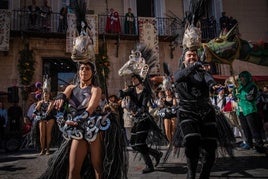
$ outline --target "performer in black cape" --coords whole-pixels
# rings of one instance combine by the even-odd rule
[[[148,106],[150,98],[150,93],[147,88],[143,85],[142,78],[138,75],[132,75],[131,79],[132,83],[132,86],[124,90],[120,90],[120,97],[122,98],[128,96],[130,97],[131,103],[129,109],[131,112],[131,117],[134,122],[134,126],[132,127],[130,141],[130,145],[133,149],[141,154],[146,166],[141,173],[145,173],[154,172],[154,167],[150,155],[154,157],[156,162],[155,163],[155,167],[158,165],[163,154],[163,153],[159,151],[148,146],[146,142],[148,136],[149,130],[158,130],[158,129],[148,111],[149,111]]]
[[[153,90],[149,79],[149,75],[153,67],[157,67],[157,57],[150,46],[140,43],[136,45],[136,49],[132,50],[129,56],[129,60],[120,68],[118,72],[119,76],[127,76],[131,75],[131,79],[132,85],[125,89],[120,91],[119,97],[122,98],[126,97],[130,98],[127,105],[126,105],[134,124],[131,131],[130,146],[136,151],[141,154],[145,162],[146,166],[142,172],[145,173],[153,172],[154,168],[150,154],[155,160],[155,166],[158,165],[163,154],[160,151],[156,150],[158,143],[167,140],[165,136],[162,132],[149,112],[149,107],[153,105]]]

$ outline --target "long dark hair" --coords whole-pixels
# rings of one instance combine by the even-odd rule
[[[80,67],[82,64],[87,65],[89,65],[90,66],[92,71],[92,75],[91,79],[92,85],[97,86],[99,86],[100,83],[99,82],[98,76],[96,71],[96,67],[94,63],[89,61],[87,62],[83,62],[77,63],[77,73],[76,84],[79,84],[80,81],[79,76],[79,71]]]

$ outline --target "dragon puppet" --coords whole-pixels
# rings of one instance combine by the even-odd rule
[[[238,24],[235,25],[227,32],[222,31],[219,36],[213,39],[206,43],[202,43],[200,19],[204,14],[204,8],[207,4],[207,0],[192,0],[190,6],[189,12],[186,18],[185,31],[184,33],[182,45],[184,49],[187,48],[189,49],[198,47],[199,53],[202,54],[201,61],[210,63],[211,62],[222,64],[229,64],[232,70],[232,64],[235,59],[252,63],[264,66],[268,66],[267,60],[268,56],[267,50],[263,47],[263,51],[262,49],[257,47],[245,40],[241,39],[239,33]]]
[[[200,49],[202,51],[203,51],[206,58],[205,60],[208,62],[214,62],[222,64],[227,64],[232,65],[233,61],[236,59],[243,61],[246,61],[255,64],[264,66],[268,66],[268,61],[267,63],[268,55],[263,46],[263,50],[255,45],[251,44],[247,41],[240,38],[240,36],[238,28],[238,24],[237,24],[226,33],[221,32],[219,36],[220,37],[215,38],[211,40],[207,43],[203,43]]]

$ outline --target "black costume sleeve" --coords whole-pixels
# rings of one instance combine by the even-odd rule
[[[179,70],[176,72],[175,71],[174,78],[175,82],[180,82],[185,81],[190,74],[201,67],[202,67],[202,63],[201,62],[197,62],[192,65],[186,68]]]
[[[143,113],[149,111],[147,109],[147,105],[149,101],[149,97],[147,92],[145,90],[144,93],[145,94],[142,101],[142,105],[138,110],[140,111],[137,111]]]
[[[252,101],[256,99],[258,92],[257,87],[254,85],[252,85],[249,90],[248,95],[247,93],[246,98],[248,101]]]
[[[134,88],[130,87],[132,88],[127,88],[129,89],[122,91],[124,90],[119,90],[119,94],[118,95],[120,99],[122,99],[127,96],[131,96],[133,94],[134,90]]]
[[[210,90],[212,91],[213,89],[211,88],[217,84],[213,77],[210,73],[206,72],[205,72],[204,76],[205,80],[208,85]]]

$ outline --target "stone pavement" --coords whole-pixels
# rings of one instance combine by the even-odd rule
[[[219,156],[216,161],[211,173],[211,179],[230,179],[232,178],[237,179],[241,178],[246,179],[268,179],[268,158],[263,154],[259,154],[252,150],[235,150],[235,159]],[[0,179],[37,179],[46,168],[47,162],[50,156],[42,155],[44,156],[39,156],[38,152],[33,150],[22,150],[15,153],[5,153],[0,151]],[[128,179],[139,179],[143,178],[150,179],[175,179],[186,178],[186,174],[187,170],[184,156],[182,150],[179,157],[171,155],[168,159],[166,163],[159,164],[159,165],[154,172],[146,174],[141,174],[144,164],[138,155],[131,150],[129,150],[129,162]],[[163,147],[161,150],[165,153],[167,149]],[[199,165],[198,169],[199,171],[200,167]]]

